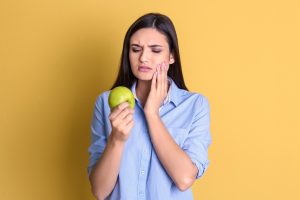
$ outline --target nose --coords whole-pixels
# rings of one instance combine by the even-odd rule
[[[142,50],[140,56],[140,61],[143,63],[148,61],[148,52],[147,54],[146,50]]]

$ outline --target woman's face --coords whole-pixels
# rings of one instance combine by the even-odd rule
[[[166,36],[153,28],[144,28],[137,31],[131,36],[129,50],[129,57],[131,69],[135,77],[140,80],[151,80],[159,64],[166,63],[168,70],[169,68],[169,64],[173,64],[174,60],[173,56],[170,52]]]

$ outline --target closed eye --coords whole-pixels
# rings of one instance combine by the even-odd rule
[[[161,52],[163,50],[160,48],[163,48],[163,46],[158,44],[151,44],[153,45],[148,45],[149,49],[150,47],[153,53],[157,53],[157,54]],[[144,48],[138,44],[133,43],[133,44],[130,45],[132,50],[132,52],[136,53],[142,50]]]
[[[156,53],[160,53],[162,51],[160,50],[152,49],[152,52]],[[141,49],[132,49],[133,52],[137,52],[141,51]]]
[[[152,50],[152,52],[156,53],[160,53],[162,51],[160,50]]]
[[[132,49],[133,52],[139,52],[141,50],[139,49]]]

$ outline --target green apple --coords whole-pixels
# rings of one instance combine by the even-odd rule
[[[135,99],[133,93],[126,87],[122,86],[118,86],[118,87],[113,88],[110,93],[108,99],[109,105],[111,109],[112,109],[120,104],[124,102],[128,102],[131,108],[134,109],[135,103]]]

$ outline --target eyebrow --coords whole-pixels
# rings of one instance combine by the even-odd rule
[[[163,47],[163,46],[156,44],[152,45],[148,45],[148,47]],[[142,47],[140,45],[136,44],[131,44],[131,46],[140,47]]]

